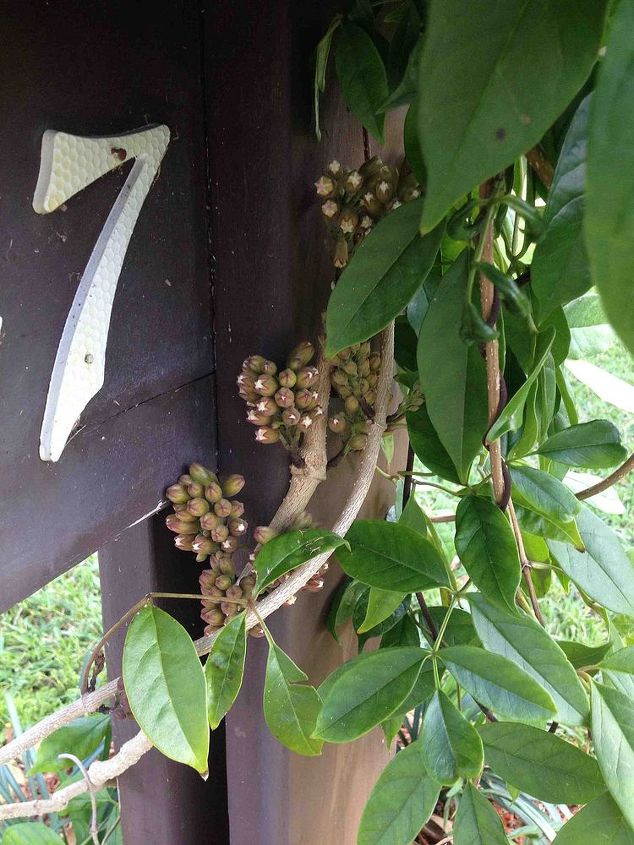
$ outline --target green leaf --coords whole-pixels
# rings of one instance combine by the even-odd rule
[[[406,614],[388,631],[384,634],[381,640],[380,648],[386,648],[402,646],[419,646],[421,642],[419,628],[410,616]]]
[[[322,684],[320,692],[323,696],[323,708],[319,714],[315,735],[326,741],[337,743],[348,742],[366,733],[393,713],[403,702],[410,693],[419,674],[422,662],[428,652],[416,647],[381,649],[376,652],[361,655],[345,664],[337,672],[335,682]]]
[[[424,403],[415,411],[409,411],[406,415],[408,434],[412,448],[420,461],[430,470],[439,476],[456,484],[461,483],[451,458],[442,444],[438,435],[430,420],[427,407]]]
[[[631,36],[634,26],[634,7],[631,2],[619,3],[611,23],[605,58],[600,69],[591,107],[588,148],[587,199],[585,222],[586,242],[594,279],[609,320],[630,350],[634,352],[634,301],[632,297],[632,268],[634,264],[634,89],[630,83],[634,58],[634,43]]]
[[[614,686],[622,692],[632,698],[634,697],[634,646],[630,645],[612,652],[602,660],[600,666],[603,679],[610,682]]]
[[[403,601],[405,594],[401,592],[395,592],[374,587],[370,587],[368,595],[368,602],[365,617],[362,624],[357,629],[358,633],[364,633],[369,631],[389,617]]]
[[[512,720],[541,723],[553,717],[556,709],[551,697],[533,678],[511,661],[501,656],[473,646],[454,646],[441,649],[439,656],[457,681],[480,703],[492,709],[501,716]]]
[[[592,734],[595,753],[607,787],[631,827],[634,828],[634,702],[619,690],[593,683],[591,696],[592,716]]]
[[[379,113],[380,108],[388,95],[387,77],[382,58],[369,35],[360,27],[346,21],[339,30],[336,41],[336,71],[344,98],[348,106],[366,129],[379,141],[383,143],[383,133],[384,115]]]
[[[499,722],[482,726],[479,730],[484,744],[485,759],[495,773],[514,786],[540,800],[553,803],[586,803],[606,790],[596,760],[576,747],[551,733],[531,726]]]
[[[207,720],[206,687],[203,669],[193,643],[187,631],[171,615],[152,605],[146,605],[136,616],[128,628],[123,651],[123,677],[126,695],[135,720],[154,745],[168,758],[190,765],[200,773],[206,773],[209,748],[209,728]]]
[[[409,845],[422,829],[434,810],[440,791],[440,785],[429,776],[424,767],[421,740],[409,745],[392,759],[383,771],[372,791],[363,813],[357,837],[357,845]]]
[[[354,579],[345,578],[340,584],[334,594],[328,613],[326,620],[326,626],[329,631],[335,640],[339,643],[338,629],[351,619],[353,615],[355,607],[361,595],[368,590],[368,586]]]
[[[499,816],[487,798],[470,783],[466,783],[460,801],[454,827],[454,845],[509,845]]]
[[[481,645],[473,625],[472,614],[458,608],[453,607],[452,611],[443,636],[443,642],[450,646],[455,645]],[[445,619],[448,608],[443,606],[429,606],[429,612],[438,630]],[[427,630],[426,624],[424,629]]]
[[[405,614],[410,601],[408,597],[400,602],[395,609],[382,621],[365,631],[361,631],[362,625],[367,615],[370,587],[367,592],[362,595],[354,609],[353,622],[358,638],[358,647],[360,652],[368,640],[375,637],[380,637],[393,627]]]
[[[587,646],[582,643],[575,641],[557,640],[557,643],[564,653],[569,661],[575,669],[581,669],[595,664],[601,661],[607,653],[612,647],[611,641],[597,646]]]
[[[581,725],[585,723],[589,714],[589,704],[582,685],[574,669],[558,645],[538,623],[526,616],[506,612],[487,602],[479,594],[469,594],[475,628],[485,648],[512,661],[537,681],[550,695],[557,708],[556,720],[571,725]]]
[[[594,0],[549,4],[536,0],[481,0],[476,4],[465,4],[460,0],[444,0],[432,3],[420,66],[419,93],[419,133],[430,180],[422,220],[422,231],[432,228],[456,201],[486,179],[495,175],[538,142],[582,85],[595,62],[602,32],[605,3]]]
[[[618,806],[608,793],[604,793],[585,806],[578,812],[561,828],[552,845],[634,845],[634,832],[625,819]]]
[[[511,469],[513,496],[516,503],[538,515],[554,526],[579,547],[584,547],[574,518],[581,510],[580,503],[569,489],[553,476],[547,473],[529,466],[516,466]]]
[[[464,343],[459,334],[468,276],[468,251],[465,250],[443,277],[431,303],[420,330],[417,356],[419,373],[430,420],[444,448],[454,464],[459,479],[466,484],[471,463],[482,447],[482,439],[487,427],[486,402],[482,401],[486,393],[486,375],[484,363],[477,348]]]
[[[2,845],[63,845],[63,840],[48,827],[44,824],[40,822],[22,822],[6,828],[2,840]]]
[[[316,689],[305,683],[307,676],[269,637],[269,647],[266,668],[263,702],[264,716],[270,731],[279,742],[296,753],[307,756],[313,756],[321,754],[323,742],[314,738],[313,733],[321,706],[321,701]]]
[[[216,729],[234,702],[242,684],[246,653],[246,612],[235,616],[217,635],[205,665],[205,676],[207,687],[207,710],[209,723],[212,729]]]
[[[461,500],[457,509],[455,542],[456,550],[469,576],[482,593],[493,602],[515,610],[515,595],[519,586],[521,575],[518,551],[511,526],[501,510],[490,499],[469,495]]]
[[[410,592],[448,585],[447,575],[440,554],[432,543],[405,525],[377,520],[356,520],[346,535],[350,550],[340,549],[337,556],[340,564],[346,573],[374,587],[393,591]]]
[[[555,336],[555,330],[550,327],[537,336],[537,346],[534,357],[535,363],[531,371],[522,385],[510,399],[489,430],[488,439],[494,440],[511,430],[516,431],[522,426],[524,408],[533,384],[537,379],[546,364]]]
[[[619,431],[609,420],[594,420],[589,422],[574,425],[554,434],[541,445],[537,452],[542,455],[565,465],[593,469],[609,468],[621,463],[628,454],[621,444]]]
[[[268,542],[261,548],[256,557],[255,562],[257,577],[255,592],[257,594],[285,574],[310,560],[320,554],[331,551],[346,543],[344,539],[331,532],[320,529],[299,530],[281,534]]]
[[[60,772],[66,769],[71,765],[67,759],[59,759],[58,754],[71,752],[82,761],[91,756],[107,739],[108,743],[111,730],[111,721],[109,715],[99,714],[95,714],[78,718],[69,724],[60,728],[43,740],[38,747],[36,759],[30,770],[30,774],[41,772]]]
[[[438,253],[444,227],[440,227],[422,238],[417,230],[423,201],[419,199],[405,204],[384,218],[361,243],[353,258],[342,274],[329,300],[326,317],[326,354],[331,357],[344,348],[372,337],[388,325],[405,307],[429,274]]]
[[[565,543],[548,539],[548,545],[552,555],[561,568],[586,594],[609,610],[634,616],[634,567],[623,549],[617,536],[606,524],[587,507],[583,507],[577,517],[577,524],[586,552],[580,552]]]
[[[508,308],[512,311],[527,317],[531,310],[529,300],[525,293],[514,279],[506,275],[494,265],[487,262],[479,262],[477,266],[479,271],[483,272],[486,276],[497,289]]]
[[[423,748],[423,759],[428,772],[440,784],[451,785],[460,777],[469,778],[476,778],[480,775],[484,761],[482,742],[477,731],[442,691],[436,691],[426,709],[422,725],[424,743]]]
[[[589,263],[584,242],[583,227],[588,120],[590,101],[589,95],[580,104],[568,130],[557,164],[544,215],[545,233],[537,245],[531,265],[531,288],[537,299],[539,322],[543,322],[556,307],[567,303],[585,293],[592,284]]]

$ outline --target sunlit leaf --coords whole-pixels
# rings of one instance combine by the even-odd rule
[[[256,593],[260,592],[283,575],[322,553],[329,552],[345,544],[345,540],[332,532],[319,529],[303,529],[281,534],[268,542],[259,551],[255,560],[255,567],[257,574]]]
[[[619,690],[593,683],[591,696],[592,712],[592,733],[595,752],[603,777],[612,796],[630,825],[634,829],[634,702]]]

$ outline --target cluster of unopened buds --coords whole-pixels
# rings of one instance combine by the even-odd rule
[[[328,422],[329,429],[344,440],[344,452],[362,450],[367,446],[369,426],[374,417],[374,408],[376,400],[376,389],[381,362],[381,354],[372,351],[370,342],[366,341],[343,350],[334,359],[331,374],[331,384],[333,389],[344,403],[340,411],[330,416]]]
[[[405,162],[398,168],[386,164],[378,157],[373,157],[361,165],[358,169],[348,170],[335,160],[329,164],[326,172],[315,183],[317,195],[321,202],[321,210],[335,244],[334,257],[334,267],[341,268],[346,266],[355,248],[381,218],[391,211],[421,195],[421,189],[416,178]]]
[[[252,355],[244,361],[241,372],[237,379],[239,393],[248,405],[247,421],[256,426],[255,440],[267,444],[279,442],[287,449],[294,450],[300,446],[303,435],[323,412],[318,402],[317,386],[319,378],[319,370],[310,364],[315,354],[314,346],[306,340],[296,346],[287,359],[285,368],[279,371],[276,364],[260,355]]]

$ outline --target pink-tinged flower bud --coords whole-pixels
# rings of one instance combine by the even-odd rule
[[[308,512],[304,510],[296,517],[293,523],[293,530],[301,530],[309,528],[315,525],[311,516]]]
[[[303,341],[296,346],[290,353],[287,363],[288,368],[296,372],[306,365],[310,363],[315,353],[315,349],[312,343],[307,341]]]
[[[348,174],[345,181],[345,190],[350,194],[356,193],[361,187],[363,183],[363,178],[360,173],[356,170],[351,170]]]
[[[177,534],[183,534],[188,535],[197,533],[199,529],[199,522],[196,518],[192,521],[184,521],[177,514],[172,514],[167,516],[165,522],[167,528]]]
[[[259,624],[249,630],[249,636],[256,638],[262,638],[266,635],[263,629]]]
[[[317,577],[313,577],[304,585],[303,590],[309,592],[318,592],[322,590],[324,585],[324,579]]]
[[[328,421],[328,425],[330,430],[334,433],[340,435],[344,435],[348,428],[348,424],[346,420],[342,417],[338,416],[332,416]]]
[[[236,572],[235,565],[231,556],[223,553],[221,556],[219,556],[217,561],[218,571],[224,575],[235,577]]]
[[[230,534],[235,537],[240,537],[244,536],[248,527],[248,523],[244,520],[239,518],[237,519],[232,519],[229,520],[228,526]]]
[[[340,229],[344,234],[349,235],[353,234],[359,222],[359,215],[352,208],[345,208],[342,212],[338,220],[338,224]]]
[[[315,406],[318,395],[316,392],[306,388],[304,388],[296,392],[295,397],[295,403],[297,408],[302,411],[305,410],[309,410]]]
[[[202,571],[199,577],[199,582],[201,589],[201,591],[204,595],[208,591],[215,586],[216,577],[217,577],[216,573],[212,569],[208,569]]]
[[[204,627],[203,632],[204,636],[211,636],[218,632],[223,626],[217,626],[209,624]]]
[[[193,480],[195,482],[204,486],[217,481],[216,475],[210,470],[199,463],[192,463],[189,467],[189,474]]]
[[[189,498],[187,492],[183,486],[179,484],[169,486],[165,493],[166,498],[171,502],[175,504],[183,504],[187,502]]]
[[[210,511],[202,516],[200,519],[200,523],[202,530],[207,531],[211,531],[219,525],[221,521],[220,519],[214,512]]]
[[[213,529],[212,529],[210,533],[213,540],[217,543],[221,543],[227,538],[229,533],[226,525],[221,523]]]
[[[265,425],[269,425],[272,420],[272,416],[265,413],[261,413],[256,410],[252,408],[247,412],[247,416],[246,418],[248,422],[254,425],[260,426]]]
[[[216,482],[207,486],[204,491],[205,497],[210,503],[214,504],[219,501],[222,497],[222,489],[219,483]]]
[[[393,185],[385,180],[381,180],[376,186],[375,191],[376,196],[379,201],[385,204],[389,202],[392,198],[394,193]]]
[[[258,401],[256,402],[255,409],[260,415],[271,417],[277,413],[278,407],[274,398],[272,397],[258,397]]]
[[[301,419],[301,415],[299,411],[295,408],[288,408],[283,411],[282,416],[282,420],[284,424],[288,427],[293,427],[297,425]]]
[[[187,534],[177,534],[174,541],[177,548],[184,551],[192,551],[193,539],[195,535]]]
[[[229,516],[231,512],[231,502],[225,498],[222,498],[220,501],[214,504],[214,510],[215,514],[219,517],[224,518]]]
[[[189,485],[193,483],[193,480],[189,474],[183,474],[179,476],[178,483],[182,485],[186,490]]]
[[[313,423],[313,420],[309,414],[306,414],[301,417],[298,426],[304,430],[308,430]]]
[[[226,625],[231,618],[238,614],[239,606],[232,603],[226,602],[221,602],[220,607],[223,612],[227,618],[225,622]]]
[[[333,261],[334,266],[339,269],[341,269],[347,266],[349,259],[349,248],[347,240],[344,238],[338,238],[336,242],[335,251]]]
[[[278,536],[279,532],[269,526],[258,526],[254,529],[253,536],[256,542],[261,545],[264,545],[271,540]]]
[[[279,439],[279,432],[269,427],[265,426],[257,429],[255,436],[256,441],[261,443],[268,444],[276,443]]]
[[[173,504],[173,509],[175,513],[188,513],[186,504]]]
[[[231,554],[237,550],[239,545],[237,538],[233,536],[229,536],[221,543],[221,547],[222,551]]]
[[[339,210],[339,206],[337,202],[331,199],[328,199],[322,204],[321,209],[324,216],[328,219],[333,219],[338,214]]]
[[[198,498],[204,494],[204,489],[203,485],[197,482],[192,482],[187,488],[188,495],[192,498]]]
[[[359,409],[359,402],[355,396],[349,396],[344,403],[344,407],[347,414],[353,416]]]
[[[225,499],[234,496],[242,490],[245,484],[245,478],[239,474],[230,474],[222,483],[222,489]]]
[[[312,387],[317,383],[319,374],[317,367],[313,366],[308,366],[302,368],[297,374],[297,388],[305,388]]]
[[[350,450],[355,451],[360,451],[366,448],[368,439],[366,434],[355,434],[348,442],[348,446]]]
[[[277,372],[277,365],[273,361],[266,359],[263,365],[262,373],[270,375],[275,375]]]
[[[331,161],[328,167],[328,173],[336,177],[341,173],[341,165],[338,160],[334,159],[336,160]]]
[[[291,388],[295,386],[297,379],[297,375],[292,369],[286,368],[279,373],[278,377],[278,381],[281,387],[287,388]]]
[[[231,511],[230,516],[233,518],[238,518],[242,516],[245,510],[244,504],[237,500],[231,500]]]
[[[241,599],[243,596],[243,591],[241,587],[235,584],[226,589],[226,594],[227,598],[237,599]]]
[[[220,608],[213,608],[215,609],[206,610],[201,613],[201,618],[210,625],[216,628],[220,627],[224,625],[224,614]]]
[[[197,517],[201,517],[208,512],[210,508],[209,503],[204,497],[198,497],[190,500],[187,504],[187,509],[192,516]]]
[[[278,382],[273,376],[266,374],[262,374],[257,379],[254,386],[256,392],[262,396],[273,396],[278,388]]]
[[[236,380],[236,384],[240,387],[241,386],[253,387],[258,374],[249,369],[244,369],[238,376]]]
[[[315,184],[316,192],[319,197],[326,198],[332,195],[335,190],[335,182],[328,176],[321,176]]]
[[[187,505],[174,505],[174,510],[181,520],[188,522],[196,521],[197,517],[191,514],[187,508]]]
[[[238,391],[239,396],[248,404],[253,405],[257,403],[260,398],[259,394],[251,387],[247,387],[241,386]]]
[[[358,372],[359,376],[366,377],[370,374],[370,363],[368,358],[362,358],[358,363]]]
[[[293,406],[295,397],[293,391],[289,388],[280,388],[275,394],[274,398],[277,405],[281,408],[288,408]]]
[[[248,370],[258,375],[264,372],[264,367],[266,360],[262,355],[251,355],[243,363],[243,369]]]
[[[196,536],[195,541],[194,539],[192,550],[199,554],[205,554],[206,556],[217,551],[217,544],[210,538],[201,534]]]

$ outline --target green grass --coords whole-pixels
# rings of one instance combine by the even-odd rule
[[[26,727],[78,697],[80,672],[85,655],[101,636],[101,606],[97,559],[94,555],[6,612],[0,619],[0,691],[9,693],[14,699],[22,725]],[[0,741],[2,741],[8,719],[4,698],[0,695]]]

